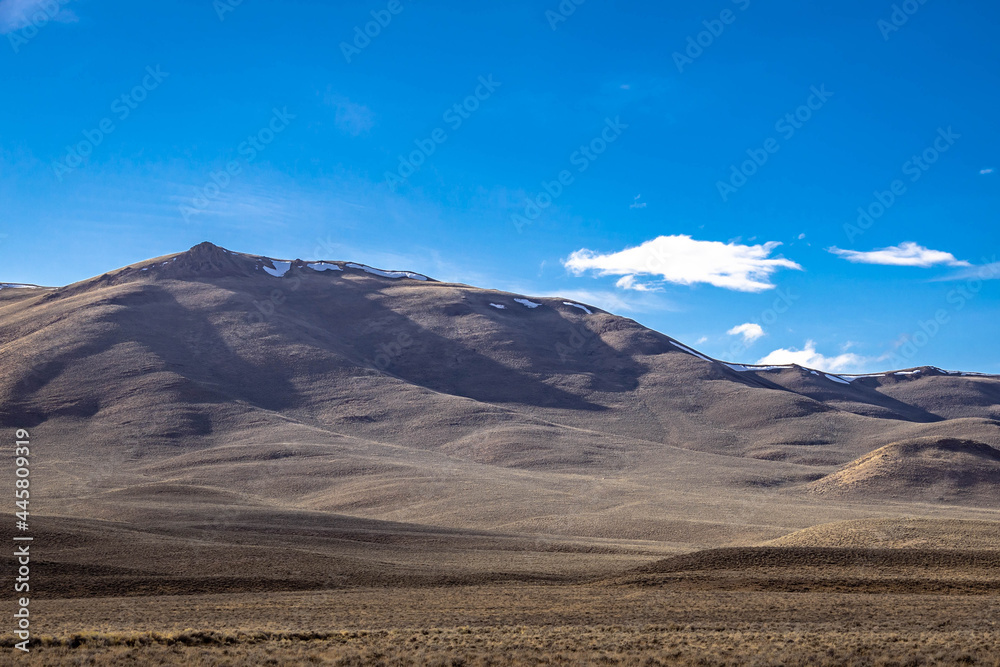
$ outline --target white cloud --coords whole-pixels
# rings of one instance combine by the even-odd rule
[[[0,0],[0,34],[7,34],[31,25],[39,26],[53,20],[63,23],[70,23],[77,22],[78,18],[75,13],[56,0]]]
[[[845,353],[832,357],[828,357],[818,352],[814,341],[808,340],[803,350],[787,349],[778,349],[757,361],[758,365],[781,365],[796,364],[804,367],[833,373],[848,372],[863,372],[865,364],[870,360],[853,353]]]
[[[708,342],[709,338],[707,336],[703,336],[697,340],[695,344],[700,345]]]
[[[599,254],[587,249],[576,250],[563,263],[571,272],[580,275],[589,270],[603,276],[612,275],[624,276],[653,275],[675,284],[690,285],[705,283],[732,290],[748,292],[759,292],[776,287],[770,281],[770,275],[782,268],[802,270],[799,264],[781,257],[771,258],[771,253],[781,244],[776,242],[751,246],[729,243],[695,240],[685,234],[659,237],[632,248],[609,254]]]
[[[636,275],[627,275],[619,279],[616,283],[616,287],[622,289],[646,292],[659,291],[659,288],[651,286],[647,284],[636,282]]]
[[[979,170],[980,175],[988,175],[994,173],[994,169],[992,168],[987,168]]]
[[[797,236],[798,240],[803,240],[808,236],[804,233],[800,233],[798,237]]]
[[[647,202],[640,202],[641,194],[635,197],[633,202],[630,206],[631,209],[643,209],[647,207]]]
[[[969,262],[958,260],[950,253],[929,249],[912,242],[904,242],[897,246],[892,246],[867,252],[845,250],[834,247],[830,248],[829,252],[855,263],[874,264],[892,266],[902,266],[926,268],[938,265],[957,266],[965,267],[972,266]]]
[[[759,324],[753,323],[746,323],[728,330],[727,334],[731,336],[742,336],[744,344],[750,345],[759,339],[765,336],[765,332]]]

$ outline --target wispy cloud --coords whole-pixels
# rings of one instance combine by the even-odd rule
[[[55,21],[63,23],[72,23],[77,22],[78,18],[75,13],[56,0],[0,0],[0,34],[8,34],[32,24],[36,25],[50,21]]]
[[[749,345],[761,338],[765,336],[765,332],[759,324],[753,323],[747,323],[736,326],[727,331],[727,335],[734,336],[742,336],[744,344]]]
[[[619,279],[616,283],[616,287],[621,289],[645,292],[660,291],[660,288],[646,284],[637,282],[635,275],[627,275]]]
[[[985,168],[980,170],[980,175],[988,175],[994,173],[994,169],[992,168]]]
[[[817,351],[815,342],[809,339],[802,350],[792,349],[776,349],[755,363],[762,365],[779,365],[796,364],[803,367],[834,373],[843,372],[863,372],[867,363],[872,360],[853,353],[844,353],[830,358]]]
[[[801,270],[801,265],[788,259],[770,256],[780,243],[775,242],[750,246],[733,242],[727,243],[695,240],[685,234],[659,237],[632,248],[609,254],[602,254],[586,249],[575,251],[563,262],[567,269],[577,275],[593,270],[598,275],[636,276],[643,275],[656,276],[667,282],[685,285],[703,283],[741,292],[760,292],[776,287],[770,281],[771,275],[782,268]]]
[[[898,245],[866,252],[846,250],[831,246],[828,251],[853,263],[859,263],[892,266],[901,266],[927,268],[940,265],[956,267],[965,267],[972,266],[969,262],[957,259],[953,254],[942,251],[932,250],[913,242],[905,242]]]
[[[630,209],[644,209],[648,206],[646,202],[641,202],[641,194],[635,197],[633,202],[630,206]]]
[[[967,267],[948,276],[937,278],[934,282],[959,281],[980,281],[1000,279],[1000,262],[996,261],[995,254],[992,259],[986,259],[986,263]]]
[[[650,294],[624,294],[608,290],[565,289],[537,292],[529,290],[510,290],[530,296],[563,298],[575,301],[583,304],[592,305],[613,314],[670,311],[677,309],[676,305],[661,296]]]
[[[375,118],[373,112],[366,106],[355,103],[343,96],[328,94],[323,101],[335,109],[335,124],[338,129],[354,137],[360,136],[369,132],[375,124]]]

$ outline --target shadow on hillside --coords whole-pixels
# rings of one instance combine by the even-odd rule
[[[236,399],[269,410],[280,410],[296,404],[296,392],[279,361],[272,359],[262,364],[252,363],[235,352],[218,333],[206,316],[179,303],[168,290],[158,286],[146,284],[133,291],[118,295],[100,305],[125,306],[89,320],[86,325],[106,323],[113,327],[86,326],[83,331],[90,332],[82,344],[76,339],[61,347],[53,346],[28,359],[24,369],[13,371],[19,374],[10,391],[17,401],[0,412],[0,423],[28,428],[58,416],[89,418],[98,412],[112,391],[145,390],[141,377],[148,374],[167,371],[192,381],[159,388],[164,394],[150,393],[153,400],[169,399],[194,406]],[[77,369],[82,364],[106,369],[102,375],[46,395],[45,388],[66,373]],[[116,346],[135,342],[157,360],[123,351],[111,362],[96,362],[94,358],[108,353]],[[212,428],[205,415],[189,414],[198,432],[209,433]],[[137,415],[136,420],[141,423],[147,416]]]
[[[593,391],[629,391],[636,388],[643,368],[591,335],[574,347],[580,327],[554,310],[526,311],[524,317],[534,317],[529,321],[501,321],[499,326],[508,328],[502,341],[510,347],[493,351],[495,356],[511,356],[511,364],[502,363],[474,347],[478,331],[472,330],[462,339],[441,335],[428,326],[384,306],[370,296],[370,287],[339,281],[332,291],[329,281],[311,280],[302,289],[284,294],[283,302],[266,324],[270,330],[333,354],[313,364],[312,374],[333,373],[345,361],[438,392],[474,399],[481,402],[523,404],[541,407],[598,411],[607,409],[575,393],[542,381],[553,373],[576,374],[581,378],[581,393]],[[615,360],[615,372],[593,368],[593,360]],[[513,366],[526,359],[529,370],[523,371]],[[572,353],[564,364],[559,354],[566,349]],[[450,317],[442,312],[432,312],[429,317]],[[488,337],[484,345],[495,344],[497,339]]]

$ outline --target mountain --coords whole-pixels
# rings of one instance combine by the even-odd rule
[[[155,258],[64,287],[0,289],[0,420],[5,428],[28,428],[39,451],[33,471],[39,512],[191,537],[208,531],[255,530],[274,520],[298,524],[363,520],[435,531],[478,531],[559,539],[656,541],[679,549],[766,541],[819,523],[912,513],[911,501],[937,501],[939,516],[963,517],[969,507],[996,507],[995,477],[982,477],[974,494],[927,495],[925,485],[893,481],[889,502],[866,506],[838,493],[819,493],[860,470],[867,455],[898,442],[968,443],[969,452],[1000,446],[1000,378],[922,367],[865,376],[839,376],[797,366],[761,367],[718,362],[663,334],[595,307],[560,298],[540,298],[438,281],[410,271],[386,271],[351,262],[282,260],[240,253],[203,243],[183,253]],[[949,478],[953,458],[921,454],[919,476]],[[864,482],[882,497],[892,470]],[[908,469],[909,450],[895,448],[894,469]]]

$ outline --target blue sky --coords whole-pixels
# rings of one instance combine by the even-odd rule
[[[1,281],[60,285],[208,240],[231,249],[283,258],[342,259],[533,295],[564,295],[625,315],[727,361],[797,362],[843,373],[922,365],[1000,373],[995,327],[1000,318],[997,124],[1000,48],[994,36],[1000,13],[996,3],[763,2],[755,0],[688,2],[507,2],[484,9],[472,3],[396,0],[334,3],[255,0],[132,2],[0,0],[0,79],[7,100],[0,110]]]

